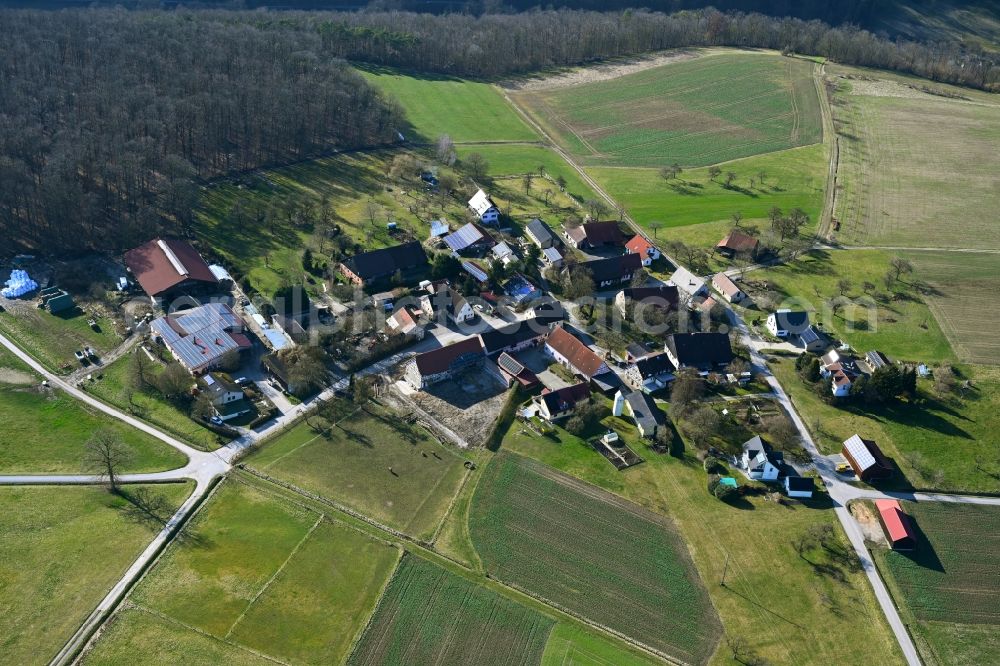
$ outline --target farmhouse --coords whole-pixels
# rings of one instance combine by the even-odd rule
[[[355,285],[366,286],[389,279],[398,272],[407,280],[427,268],[428,261],[424,250],[419,241],[412,241],[400,245],[359,253],[342,261],[339,268],[341,273]]]
[[[666,426],[666,416],[651,397],[645,393],[638,391],[633,391],[624,396],[623,412],[632,418],[641,436],[648,439],[654,439],[658,432]]]
[[[636,271],[641,268],[641,260],[639,256],[634,254],[626,254],[603,259],[598,259],[578,264],[578,268],[590,270],[596,289],[602,289],[614,286],[618,286],[622,283],[631,281]]]
[[[671,362],[677,369],[689,367],[704,371],[710,371],[722,366],[728,365],[734,359],[729,336],[723,333],[704,332],[702,333],[680,333],[669,335],[666,340],[665,350]]]
[[[406,379],[414,388],[424,389],[429,386],[451,378],[460,372],[474,367],[481,366],[485,358],[480,341],[478,337],[470,337],[448,346],[416,355],[404,373]]]
[[[890,478],[893,472],[893,467],[874,441],[864,440],[856,434],[844,442],[842,454],[853,468],[859,479],[868,482]]]
[[[716,247],[717,252],[731,259],[738,254],[744,253],[751,257],[756,257],[759,247],[759,240],[738,230],[733,229],[726,237],[719,241]]]
[[[504,266],[508,265],[517,259],[517,257],[512,249],[506,242],[502,241],[492,248],[491,253],[494,261],[500,261]]]
[[[548,332],[547,326],[534,319],[519,321],[497,329],[492,329],[478,334],[486,356],[492,356],[501,352],[512,353],[537,345]]]
[[[917,541],[908,516],[903,511],[899,502],[894,499],[880,499],[875,501],[879,516],[879,521],[890,545],[894,551],[911,551],[916,549]]]
[[[708,294],[708,290],[705,281],[682,267],[678,267],[677,269],[671,276],[668,284],[675,286],[688,299],[692,299],[699,296],[704,296]]]
[[[453,288],[447,280],[438,281],[423,283],[424,287],[429,293],[420,297],[420,310],[430,319],[436,319],[442,323],[449,320],[456,324],[460,324],[476,318],[476,313],[472,306],[458,290]]]
[[[543,250],[554,247],[558,239],[548,226],[538,218],[534,218],[525,226],[525,232],[528,238],[537,246]]]
[[[638,308],[640,303],[646,308],[657,308],[667,311],[676,310],[679,302],[679,293],[677,287],[672,285],[658,285],[649,287],[637,287],[622,289],[615,297],[615,305],[623,316],[627,316],[628,306],[634,302]]]
[[[815,487],[815,483],[813,479],[808,477],[792,476],[786,476],[784,480],[784,485],[786,493],[788,497],[807,499],[812,497]]]
[[[712,283],[713,287],[723,295],[729,303],[738,303],[742,301],[746,298],[747,294],[741,290],[729,276],[724,273],[720,272],[713,277]]]
[[[531,388],[539,384],[539,380],[535,374],[522,363],[506,352],[502,352],[496,361],[496,365],[504,382],[509,388],[516,383],[520,384],[524,388]]]
[[[546,354],[575,373],[589,380],[598,375],[610,372],[608,365],[591,349],[561,326],[557,326],[549,334],[546,340],[544,350]]]
[[[480,188],[469,201],[468,206],[484,224],[491,225],[499,224],[499,210],[492,201],[490,197]]]
[[[783,338],[793,335],[798,335],[809,326],[809,316],[807,312],[803,311],[793,311],[789,309],[780,309],[775,312],[768,315],[766,322],[766,329],[775,337]]]
[[[783,455],[779,452],[775,452],[757,435],[743,444],[742,450],[741,465],[746,471],[748,476],[753,479],[767,481],[773,481],[778,479],[783,461]]]
[[[616,246],[623,245],[624,237],[619,226],[616,221],[606,221],[604,222],[589,222],[566,229],[565,234],[569,244],[573,247],[579,249],[592,249],[611,245]]]
[[[218,416],[221,420],[226,421],[237,417],[250,411],[250,403],[245,400],[245,395],[241,387],[233,382],[227,377],[221,374],[207,373],[203,379],[206,393]]]
[[[252,346],[251,342],[243,332],[242,320],[228,305],[220,303],[210,303],[178,313],[161,317],[150,323],[151,331],[157,341],[163,343],[180,364],[193,374],[199,375],[219,365],[228,354],[243,352]]]
[[[831,350],[822,356],[821,376],[831,380],[831,391],[834,397],[845,397],[849,395],[853,382],[860,374],[854,359],[843,356],[836,350]]]
[[[651,241],[641,234],[636,234],[633,238],[628,241],[625,246],[627,253],[639,255],[642,259],[642,266],[650,266],[652,262],[660,258],[661,254],[658,248],[653,245]]]
[[[469,223],[443,238],[444,243],[456,254],[468,256],[480,256],[495,243],[486,230],[473,223]]]
[[[652,393],[662,389],[674,378],[673,374],[676,369],[666,353],[662,352],[641,357],[628,367],[625,373],[625,382],[636,390],[648,393]]]
[[[128,269],[148,296],[154,300],[175,295],[200,287],[216,287],[218,282],[208,265],[194,247],[187,241],[154,239],[125,253],[124,261]]]
[[[541,395],[534,399],[538,407],[538,413],[540,417],[548,421],[554,421],[569,415],[579,403],[589,400],[590,394],[589,386],[585,381],[580,383],[553,391],[545,389]]]

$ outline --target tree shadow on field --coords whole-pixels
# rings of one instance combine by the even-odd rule
[[[119,507],[119,511],[126,520],[158,530],[165,526],[173,513],[172,509],[164,496],[153,492],[147,487],[126,487],[119,489],[119,494],[127,503]]]
[[[899,556],[907,559],[923,568],[946,574],[946,570],[927,535],[922,529],[920,524],[912,514],[908,514],[907,519],[916,541],[916,548],[911,551],[892,551]]]

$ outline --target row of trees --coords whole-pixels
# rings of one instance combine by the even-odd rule
[[[23,247],[57,252],[85,248],[122,249],[158,233],[187,234],[200,193],[199,180],[331,151],[394,141],[402,115],[348,66],[336,59],[315,29],[276,30],[256,25],[250,15],[161,12],[94,11],[42,12],[0,11],[0,27],[5,47],[0,55],[0,235]]]

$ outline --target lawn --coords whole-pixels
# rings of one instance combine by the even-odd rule
[[[93,663],[147,662],[162,659],[161,649],[165,644],[180,661],[240,658],[256,664],[249,651],[273,661],[300,663],[342,663],[356,634],[362,629],[399,557],[399,550],[301,505],[280,498],[234,477],[226,480],[177,541],[134,591],[130,601],[141,613],[130,612],[116,619],[88,658]]]
[[[419,539],[430,540],[467,472],[463,465],[466,458],[452,447],[441,444],[419,425],[410,423],[400,415],[371,402],[361,410],[344,401],[342,419],[326,434],[317,434],[305,423],[298,425],[267,444],[244,461],[250,467],[360,512],[381,523]]]
[[[73,352],[90,345],[101,356],[115,347],[122,341],[115,330],[114,322],[101,317],[96,317],[99,330],[95,331],[88,324],[90,316],[77,309],[66,315],[53,315],[45,310],[23,307],[16,313],[8,311],[0,313],[0,332],[11,339],[44,366],[54,372],[67,373],[79,367]]]
[[[830,77],[839,85],[832,111],[839,136],[840,154],[835,216],[842,224],[837,239],[845,244],[938,248],[1000,249],[1000,234],[996,233],[995,219],[1000,197],[995,175],[1000,167],[1000,104],[995,97],[978,94],[968,100],[944,98],[917,91],[897,79],[869,71],[836,67]],[[957,89],[962,96],[973,94]]]
[[[496,664],[537,664],[541,658],[553,620],[417,557],[406,555],[393,577],[369,625],[347,663],[354,666],[384,664],[474,664],[486,666]]]
[[[928,664],[965,664],[988,663],[1000,648],[1000,606],[996,604],[1000,591],[1000,571],[996,554],[1000,546],[1000,507],[938,503],[903,502],[904,511],[911,516],[918,538],[917,550],[907,553],[878,548],[875,557],[903,613],[903,618],[916,634],[917,642]]]
[[[996,433],[1000,423],[1000,369],[987,366],[958,366],[958,370],[976,387],[962,400],[956,397],[941,399],[936,393],[931,380],[918,380],[919,399],[915,404],[904,401],[886,405],[848,405],[837,407],[825,403],[798,377],[791,359],[782,359],[769,365],[790,396],[817,444],[824,453],[840,452],[843,441],[855,433],[876,441],[884,452],[896,462],[903,474],[893,482],[900,487],[909,486],[955,492],[1000,492],[1000,458],[996,453]]]
[[[554,180],[560,175],[566,180],[566,191],[574,198],[580,201],[597,198],[588,185],[583,181],[578,172],[550,148],[534,145],[475,144],[459,146],[457,150],[459,159],[463,159],[473,152],[481,154],[487,162],[489,174],[494,177],[521,177],[528,172],[537,177],[542,170],[546,178]]]
[[[611,643],[601,637],[571,625],[559,623],[551,631],[541,662],[541,666],[650,666],[661,663],[650,656],[639,653],[635,650],[627,650]]]
[[[497,88],[491,84],[455,78],[426,75],[410,75],[384,68],[359,68],[361,74],[390,98],[398,102],[417,134],[407,139],[434,142],[441,134],[448,134],[455,142],[496,141],[538,141],[538,137],[503,97]]]
[[[589,166],[643,166],[660,167],[678,163],[683,167],[705,166],[736,159],[821,142],[822,132],[819,101],[813,76],[815,64],[802,59],[784,58],[774,54],[728,52],[708,55],[656,67],[610,79],[530,92],[512,93],[512,98],[535,118],[558,143],[582,163]]]
[[[839,535],[836,516],[822,504],[782,506],[759,497],[747,498],[745,505],[733,506],[721,503],[706,492],[706,474],[690,452],[681,459],[658,455],[643,446],[620,419],[608,418],[605,423],[612,425],[647,462],[619,473],[607,461],[584,442],[560,431],[559,441],[533,436],[515,422],[503,442],[503,448],[526,455],[622,496],[650,510],[673,518],[728,635],[743,638],[756,654],[774,664],[901,663],[902,658],[864,575],[836,565],[829,569],[814,566],[797,555],[791,539],[816,525],[832,525]],[[724,640],[709,661],[716,665],[735,665]],[[817,553],[808,555],[820,565],[831,564]],[[726,568],[726,587],[718,585]]]
[[[122,467],[128,472],[146,472],[177,468],[185,465],[186,457],[162,442],[103,414],[57,390],[47,389],[43,390],[33,386],[11,386],[0,383],[0,421],[3,425],[3,436],[0,440],[0,474],[17,474],[79,473],[84,472],[85,444],[94,431],[106,427],[118,434],[130,452],[130,461]]]
[[[719,637],[718,620],[671,521],[523,457],[502,453],[484,472],[473,500],[470,519],[471,539],[491,577],[514,584],[600,624],[611,628],[661,652],[690,662],[703,663],[711,653]]]
[[[0,493],[0,649],[7,664],[46,664],[64,644],[159,530],[162,523],[142,517],[127,500],[96,487],[1,487]],[[191,490],[190,484],[166,484],[144,487],[145,491],[165,501],[157,518],[165,521]],[[139,487],[129,486],[128,492],[135,493]]]
[[[84,387],[88,392],[125,412],[130,412],[202,450],[211,451],[221,446],[219,436],[192,420],[186,413],[170,402],[153,393],[135,391],[132,395],[134,406],[130,406],[124,394],[124,389],[129,383],[131,357],[127,355],[102,369],[102,377]],[[136,350],[131,353],[145,353],[140,350]]]
[[[728,230],[728,226],[713,228],[709,237],[685,237],[684,234],[699,233],[701,224],[715,222],[727,225],[733,214],[739,211],[745,220],[763,222],[757,225],[763,230],[770,209],[776,206],[786,212],[800,207],[810,216],[811,224],[805,231],[815,227],[822,209],[827,170],[826,147],[821,144],[739,160],[722,165],[722,175],[712,180],[705,168],[684,170],[675,181],[665,181],[656,169],[588,168],[587,172],[642,226],[651,229],[654,223],[661,229],[657,236],[667,239],[677,238],[705,247],[713,247]],[[731,188],[724,187],[726,175],[729,171],[737,175]],[[762,171],[765,175],[764,181],[759,180]]]

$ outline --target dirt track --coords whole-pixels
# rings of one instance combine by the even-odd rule
[[[570,69],[550,76],[526,77],[505,81],[500,85],[505,89],[513,91],[536,91],[562,88],[611,79],[670,63],[691,59],[708,53],[704,50],[684,49],[682,50],[673,50],[645,56],[626,57],[589,66]]]

